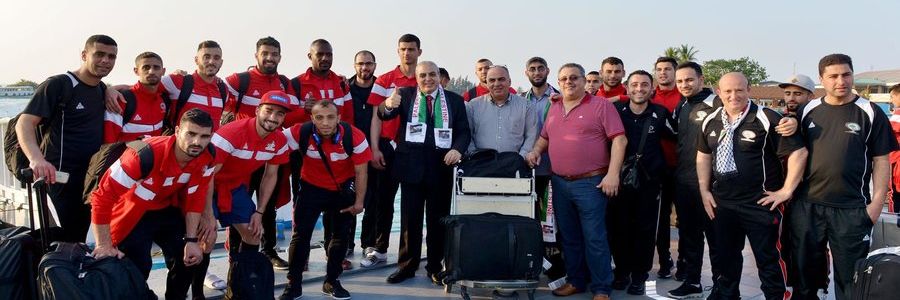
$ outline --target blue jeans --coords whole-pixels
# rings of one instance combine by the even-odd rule
[[[597,186],[602,179],[602,175],[571,181],[566,180],[558,176],[552,175],[553,206],[556,220],[559,227],[560,236],[567,274],[567,281],[580,290],[584,290],[586,285],[588,270],[591,278],[589,289],[592,293],[610,295],[612,279],[611,258],[606,229],[606,209],[608,201],[606,197]]]

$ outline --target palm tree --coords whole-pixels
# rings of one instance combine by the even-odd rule
[[[695,47],[685,44],[683,44],[677,47],[669,47],[664,50],[664,56],[672,57],[676,59],[679,63],[683,62],[692,61],[696,61],[696,55],[700,51],[695,49]]]

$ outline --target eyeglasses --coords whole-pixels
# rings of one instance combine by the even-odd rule
[[[557,79],[561,82],[574,81],[580,80],[578,79],[582,78],[581,76],[573,75],[572,76],[564,77],[560,77]]]

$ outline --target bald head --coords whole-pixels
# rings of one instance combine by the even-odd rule
[[[745,75],[739,72],[730,72],[721,77],[718,84],[717,93],[721,99],[724,107],[729,116],[735,117],[741,113],[749,103],[749,83]]]
[[[423,61],[418,63],[415,70],[417,83],[420,91],[426,93],[430,93],[437,89],[437,88],[440,83],[440,73],[439,68],[437,64],[431,61]]]
[[[730,72],[725,74],[720,78],[719,83],[720,89],[723,83],[730,84],[742,84],[744,88],[749,88],[749,81],[743,73],[739,72]]]

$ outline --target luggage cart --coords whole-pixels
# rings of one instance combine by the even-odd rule
[[[510,215],[516,215],[534,218],[535,214],[535,208],[534,204],[537,198],[533,170],[530,178],[469,177],[462,176],[457,167],[453,169],[453,189],[451,201],[451,215],[470,214],[478,214],[492,212]],[[445,293],[451,293],[454,284],[459,285],[461,297],[466,300],[470,300],[469,289],[491,289],[493,298],[517,296],[517,291],[527,291],[528,299],[532,300],[539,283],[537,280],[459,280],[454,282],[444,282]]]

